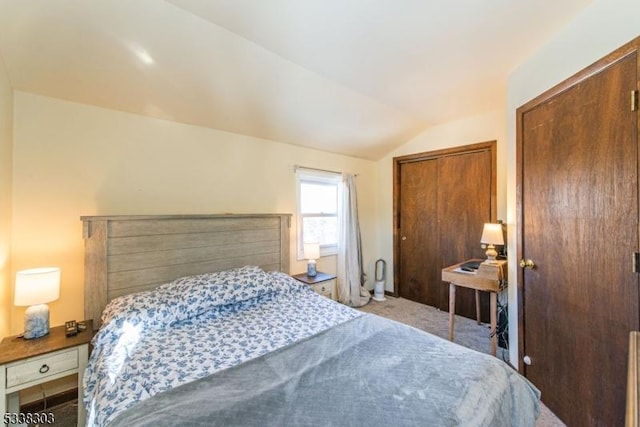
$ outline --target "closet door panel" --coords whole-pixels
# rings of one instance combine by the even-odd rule
[[[489,150],[443,157],[438,160],[438,176],[437,213],[439,229],[439,240],[441,268],[472,258],[487,258],[479,245],[484,222],[491,222],[492,204],[490,188],[492,176],[492,155]],[[475,319],[475,292],[471,289],[460,287],[456,290],[456,314]],[[489,299],[487,293],[481,293],[481,313],[483,321],[489,322]],[[445,299],[448,303],[448,286],[440,281],[440,292],[445,294]],[[449,307],[440,307],[447,310]]]
[[[439,281],[438,261],[438,239],[437,206],[436,202],[437,192],[437,160],[425,160],[403,164],[401,168],[400,217],[401,224],[399,245],[400,249],[400,268],[401,296],[414,301],[438,307],[442,305],[441,296],[437,289],[433,289]]]

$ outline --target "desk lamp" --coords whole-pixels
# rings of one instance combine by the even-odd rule
[[[28,306],[25,312],[24,339],[30,339],[37,338],[48,334],[49,330],[49,308],[46,303],[59,299],[60,281],[60,269],[56,267],[47,267],[45,268],[37,268],[19,271],[16,273],[14,305],[19,306]]]
[[[486,245],[486,256],[489,261],[494,261],[498,255],[494,245],[503,245],[504,241],[502,229],[502,224],[486,223],[485,222],[481,239],[481,244]]]

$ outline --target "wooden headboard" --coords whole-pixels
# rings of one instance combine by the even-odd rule
[[[96,216],[82,216],[85,245],[85,319],[93,319],[94,328],[100,327],[101,313],[108,302],[118,296],[151,289],[183,276],[224,270],[247,265],[257,265],[266,270],[289,272],[289,248],[290,214],[226,214],[220,215]]]

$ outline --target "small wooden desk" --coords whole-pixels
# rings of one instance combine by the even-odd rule
[[[486,262],[481,263],[479,269],[474,273],[460,271],[460,266],[466,262],[475,261],[485,261],[478,259],[473,259],[447,267],[442,270],[442,280],[449,283],[450,290],[449,301],[449,340],[454,341],[455,302],[456,286],[461,286],[475,290],[476,306],[476,315],[478,324],[480,324],[480,302],[479,291],[485,291],[490,293],[490,315],[491,337],[491,354],[495,356],[497,347],[496,321],[497,313],[497,294],[506,287],[507,269],[506,260],[499,260],[495,261],[490,264]]]

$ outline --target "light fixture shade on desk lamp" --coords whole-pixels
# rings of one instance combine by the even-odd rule
[[[56,267],[46,267],[44,268],[37,268],[19,271],[16,273],[14,305],[19,306],[28,306],[25,315],[24,338],[29,339],[37,338],[48,334],[49,330],[49,308],[46,303],[59,299],[60,283],[60,269]]]
[[[481,244],[487,245],[486,253],[488,260],[496,260],[497,252],[494,245],[503,245],[504,241],[502,229],[502,225],[495,223],[486,223],[485,222],[481,239]]]

